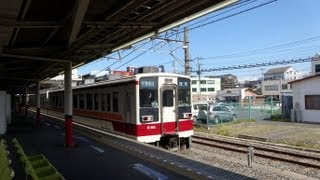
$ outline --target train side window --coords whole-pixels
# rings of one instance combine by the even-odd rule
[[[74,108],[78,108],[78,95],[73,95],[73,106]]]
[[[99,105],[98,100],[98,95],[96,92],[94,95],[94,110],[98,110],[99,107],[97,106]]]
[[[118,92],[113,92],[113,112],[118,112]]]
[[[54,106],[57,107],[58,105],[58,100],[56,99],[58,99],[56,95],[54,97]]]
[[[166,107],[172,107],[173,105],[173,90],[164,90],[163,93],[162,102],[163,100],[163,106]]]
[[[86,94],[86,109],[91,110],[92,110],[92,104],[93,106],[92,98],[92,94]]]
[[[127,103],[126,101],[127,107],[127,112],[131,112],[131,97],[129,92],[126,93],[126,97]]]
[[[84,109],[84,96],[85,95],[81,94],[79,96],[79,107],[80,109]]]
[[[101,95],[101,111],[105,111],[106,103],[105,99],[105,95],[103,92]]]
[[[111,104],[110,106],[111,102],[110,93],[107,93],[107,97],[106,108],[107,111],[111,111]]]
[[[62,94],[59,94],[58,99],[58,106],[61,107],[63,106],[62,101],[63,103],[63,98]]]

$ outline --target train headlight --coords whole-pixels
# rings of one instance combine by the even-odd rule
[[[154,119],[153,115],[143,115],[145,116],[141,116],[142,123],[143,122],[150,122],[154,121]]]

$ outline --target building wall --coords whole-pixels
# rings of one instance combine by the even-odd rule
[[[316,61],[312,61],[311,66],[312,64],[312,74],[320,73],[320,60]]]
[[[229,76],[225,76],[221,78],[221,90],[228,89],[236,88],[238,83],[238,81],[236,77],[235,76],[231,76],[231,75]]]
[[[204,77],[200,78],[200,81],[205,82],[205,84],[199,84],[199,78],[195,77],[192,77],[191,80],[192,81],[191,86],[191,91],[192,99],[194,102],[199,101],[207,101],[215,99],[215,97],[218,90],[219,92],[221,85],[221,79],[219,78],[212,78]],[[213,89],[211,88],[214,88],[214,91],[212,91]],[[201,90],[202,88],[202,92]],[[195,90],[197,91],[194,91]]]
[[[292,91],[290,84],[287,83],[293,80],[286,79],[282,79],[284,80],[270,80],[262,81],[261,85],[262,95],[267,96],[279,96],[284,93],[291,93]]]
[[[273,80],[288,79],[292,80],[297,79],[298,73],[296,70],[291,67],[289,68],[285,71],[280,73],[266,74],[264,76],[264,80]]]
[[[221,90],[217,92],[217,99],[220,101],[225,101],[229,102],[231,98],[232,100],[232,102],[237,102],[241,103],[249,101],[248,100],[248,96],[255,97],[252,101],[255,101],[256,97],[259,97],[259,98],[262,96],[260,96],[256,93],[250,89],[246,88],[235,88],[233,89],[229,89]]]
[[[301,109],[301,118],[302,122],[315,122],[320,123],[320,118],[319,120],[320,114],[320,110],[306,110],[305,107],[305,95],[320,95],[320,87],[319,89],[320,81],[320,76],[309,79],[303,80],[304,81],[295,82],[293,85],[293,107],[299,109]]]
[[[293,80],[297,79],[298,72],[294,69],[291,67],[283,73],[283,79],[288,79]]]

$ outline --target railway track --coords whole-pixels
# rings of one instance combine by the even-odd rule
[[[301,151],[292,151],[292,149],[286,148],[281,147],[277,148],[274,146],[263,144],[248,144],[241,142],[237,142],[229,140],[217,139],[199,136],[194,135],[192,138],[192,142],[196,144],[200,144],[206,146],[218,148],[236,152],[243,153],[248,153],[248,148],[253,146],[254,150],[254,156],[273,160],[291,163],[307,167],[310,167],[320,169],[320,154],[316,154],[312,155],[310,153]]]

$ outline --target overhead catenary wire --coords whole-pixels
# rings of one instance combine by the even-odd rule
[[[252,54],[256,53],[260,54],[263,53],[267,50],[270,50],[277,49],[285,47],[289,47],[293,45],[299,45],[307,43],[311,41],[320,40],[320,36],[315,36],[313,37],[312,37],[305,39],[292,42],[279,45],[272,46],[264,48],[257,49],[248,51],[235,53],[224,55],[215,56],[211,57],[204,57],[204,59],[222,59],[229,58],[238,57],[242,55],[254,55]]]
[[[199,71],[204,72],[223,71],[226,70],[243,69],[259,67],[267,66],[282,65],[297,63],[311,62],[312,61],[318,60],[318,58],[309,57],[307,58],[293,59],[289,60],[275,61],[266,62],[249,64],[237,65],[221,67],[213,68],[202,69]],[[200,70],[191,70],[191,72],[197,72]]]
[[[189,28],[189,30],[193,30],[198,28],[203,27],[207,25],[221,21],[225,19],[233,17],[233,16],[241,14],[249,11],[252,10],[265,6],[274,2],[278,0],[272,0],[267,2],[266,2],[252,7],[233,14],[229,15],[226,16],[209,22],[199,25],[198,26]],[[130,59],[121,65],[114,69],[117,69],[133,61],[139,57],[146,53],[147,52],[143,52],[139,54],[131,59]],[[178,31],[168,36],[171,37],[175,35],[183,33],[185,31]],[[115,64],[114,62],[113,64],[108,66],[108,67],[104,69],[106,69]],[[149,48],[150,51],[153,48]],[[149,40],[148,42],[150,42]]]

